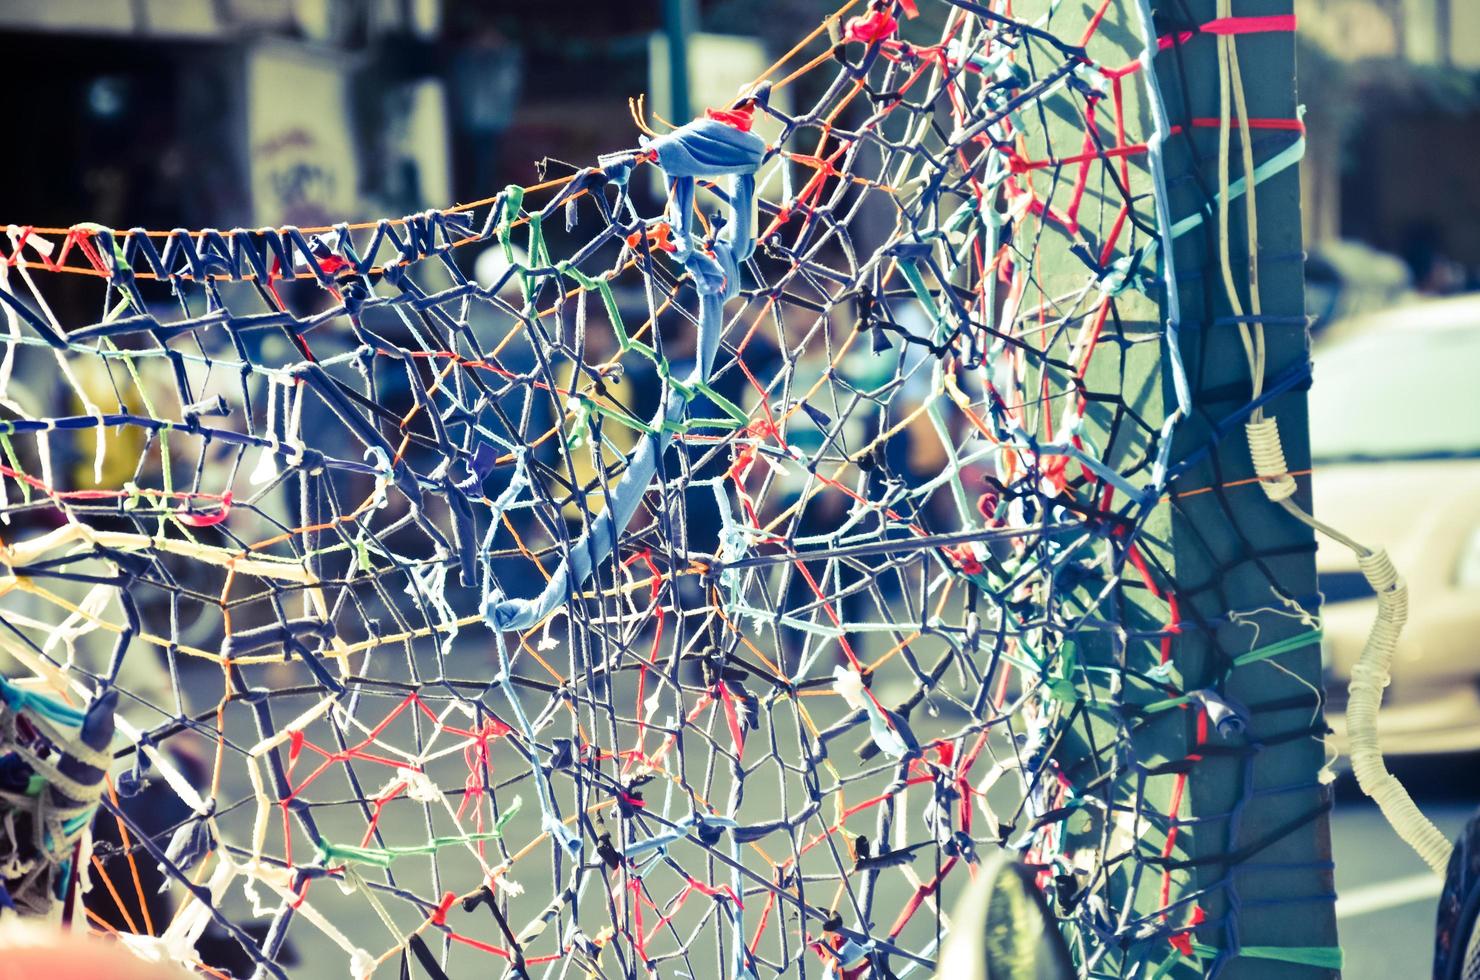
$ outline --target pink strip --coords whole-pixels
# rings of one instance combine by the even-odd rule
[[[1233,17],[1222,18],[1206,23],[1200,28],[1201,32],[1223,35],[1231,35],[1270,32],[1292,31],[1296,29],[1296,16],[1292,14],[1283,15]]]
[[[1216,19],[1200,26],[1196,32],[1217,35],[1233,35],[1274,32],[1291,32],[1296,29],[1297,19],[1294,14],[1282,15],[1231,17]],[[1158,38],[1158,50],[1166,50],[1174,45],[1187,43],[1195,34],[1191,31],[1182,31]]]

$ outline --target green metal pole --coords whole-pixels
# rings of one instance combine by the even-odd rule
[[[693,0],[663,0],[664,27],[667,39],[671,119],[677,126],[686,123],[692,117],[689,95],[688,41],[696,19]]]
[[[1116,601],[1127,638],[1082,636],[1077,656],[1100,677],[1119,672],[1125,687],[1104,697],[1142,705],[1164,698],[1167,685],[1181,692],[1216,689],[1250,709],[1244,734],[1198,733],[1197,710],[1164,709],[1136,723],[1129,750],[1147,776],[1140,785],[1103,790],[1117,811],[1128,814],[1137,791],[1153,811],[1174,815],[1173,836],[1157,820],[1137,820],[1135,858],[1109,868],[1112,894],[1134,920],[1183,927],[1205,920],[1186,936],[1195,955],[1182,957],[1166,940],[1132,945],[1100,962],[1105,975],[1200,977],[1220,963],[1223,977],[1310,978],[1330,976],[1336,938],[1328,820],[1330,792],[1318,779],[1323,764],[1320,656],[1311,618],[1281,596],[1310,604],[1316,593],[1313,535],[1264,496],[1256,483],[1241,419],[1219,425],[1251,402],[1249,369],[1216,262],[1216,213],[1207,195],[1217,188],[1218,129],[1192,122],[1219,116],[1220,89],[1216,37],[1197,31],[1179,47],[1156,51],[1156,39],[1217,19],[1217,0],[1150,0],[1154,21],[1144,25],[1142,0],[1119,0],[1108,8],[1087,49],[1093,63],[1132,66],[1152,40],[1151,64],[1168,131],[1160,158],[1162,190],[1148,152],[1128,157],[1128,193],[1145,225],[1158,222],[1151,203],[1163,193],[1171,225],[1202,214],[1203,225],[1177,237],[1172,250],[1191,412],[1175,428],[1172,462],[1204,456],[1177,480],[1135,538],[1162,592],[1173,586],[1176,612],[1126,563]],[[1159,428],[1179,405],[1167,332],[1173,297],[1128,289],[1119,294],[1110,335],[1118,356],[1095,356],[1085,375],[1086,390],[1118,396],[1089,404],[1085,429],[1122,473],[1155,456],[1156,440],[1128,435],[1108,406],[1119,399],[1151,430]],[[1305,323],[1298,165],[1257,184],[1259,266],[1268,350],[1265,387],[1307,363],[1308,339]],[[1251,117],[1297,118],[1292,31],[1245,33],[1235,39]],[[1072,99],[1046,99],[1043,132],[1027,137],[1037,160],[1080,151],[1085,122]],[[1117,729],[1089,709],[1086,722],[1061,747],[1064,765],[1094,772],[1116,752]],[[1298,383],[1265,405],[1278,419],[1290,470],[1309,469],[1305,391]],[[1144,68],[1120,80],[1126,145],[1145,145],[1158,128]],[[1084,287],[1085,267],[1061,243],[1042,251],[1062,258],[1041,275],[1043,296],[1024,296],[1065,316],[1064,298]],[[1014,15],[1029,22],[1042,15],[1059,37],[1079,37],[1100,4],[1017,4]],[[1093,178],[1079,214],[1092,235],[1105,234],[1095,215],[1114,214],[1126,198],[1108,179]],[[1114,830],[1086,810],[1067,824],[1071,846],[1094,847]],[[1230,207],[1235,279],[1247,296],[1248,274],[1242,199]],[[1299,135],[1288,130],[1254,130],[1256,164],[1289,149]],[[1176,619],[1166,680],[1135,675],[1160,656],[1150,640]],[[1240,17],[1291,14],[1293,0],[1239,0]],[[1061,209],[1072,196],[1073,171],[1067,164],[1048,193]],[[1303,633],[1308,640],[1273,657],[1238,658]],[[1109,98],[1101,106],[1102,138],[1109,129]],[[1162,899],[1162,867],[1171,871],[1167,904]],[[1308,481],[1302,478],[1298,502],[1310,507]],[[1122,240],[1111,261],[1132,253]]]
[[[1322,683],[1319,643],[1311,642],[1270,659],[1233,667],[1223,689],[1252,710],[1239,754],[1206,756],[1189,785],[1189,815],[1199,821],[1188,842],[1189,885],[1198,889],[1229,880],[1198,899],[1211,921],[1227,924],[1200,932],[1199,939],[1219,948],[1328,949],[1337,945],[1328,818],[1331,792],[1317,780],[1324,761],[1320,704],[1311,704]],[[1281,602],[1275,591],[1307,599],[1316,595],[1313,534],[1266,498],[1254,484],[1180,499],[1171,524],[1171,551],[1190,614],[1226,624],[1214,631],[1192,630],[1175,646],[1184,690],[1215,681],[1227,668],[1226,656],[1310,632],[1313,627]],[[1216,267],[1209,259],[1209,238],[1219,232],[1211,215],[1202,230],[1181,236],[1174,254],[1180,268],[1201,273],[1180,277],[1183,336],[1196,412],[1178,430],[1177,455],[1188,455],[1216,438],[1211,427],[1251,399],[1249,370]],[[1309,356],[1304,300],[1299,166],[1292,166],[1256,185],[1259,272],[1268,355],[1264,386],[1306,364]],[[1182,124],[1187,135],[1169,142],[1165,156],[1174,222],[1203,210],[1207,187],[1217,188],[1217,128],[1188,126],[1191,119],[1218,117],[1220,97],[1216,39],[1205,34],[1155,60],[1173,125]],[[1297,118],[1294,32],[1275,31],[1238,35],[1235,40],[1250,116],[1286,120]],[[1183,489],[1225,485],[1254,475],[1241,423],[1226,434],[1213,455],[1182,481]],[[1297,472],[1310,469],[1304,386],[1298,386],[1265,406],[1279,421],[1289,468]],[[1224,976],[1270,978],[1332,976],[1333,969],[1242,955],[1230,961]],[[1170,21],[1205,23],[1217,17],[1216,0],[1159,0],[1157,6]],[[1292,0],[1244,0],[1236,10],[1243,17],[1293,14]],[[1291,138],[1263,139],[1255,129],[1255,163],[1264,162],[1291,144]],[[1247,247],[1234,246],[1232,263],[1238,287],[1248,289]],[[1243,201],[1230,208],[1230,240],[1244,242]],[[1301,478],[1297,502],[1310,509],[1309,482]]]

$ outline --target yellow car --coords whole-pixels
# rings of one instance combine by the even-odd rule
[[[1402,307],[1341,324],[1316,346],[1310,403],[1314,506],[1317,517],[1369,547],[1385,547],[1410,588],[1410,615],[1398,647],[1379,720],[1383,751],[1393,755],[1480,750],[1480,299],[1479,295]],[[1343,741],[1342,708],[1352,665],[1359,656],[1375,616],[1376,600],[1347,548],[1322,539],[1317,558],[1323,608],[1323,646],[1338,746]]]

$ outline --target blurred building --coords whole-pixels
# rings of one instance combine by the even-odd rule
[[[0,48],[16,82],[15,144],[0,188],[0,208],[7,220],[60,225],[86,220],[117,226],[313,225],[386,213],[400,214],[450,200],[449,113],[440,64],[432,55],[442,27],[438,0],[8,0],[0,6]]]
[[[735,72],[759,74],[782,37],[805,33],[830,9],[831,0],[681,0],[630,5],[584,0],[555,5],[495,0],[0,0],[0,51],[15,86],[17,152],[8,154],[0,187],[0,220],[58,226],[90,220],[114,227],[219,227],[291,223],[304,226],[408,213],[491,196],[509,182],[530,183],[590,163],[602,152],[635,145],[638,132],[627,99],[651,91],[647,111],[670,114],[663,19],[669,7],[686,9],[692,111],[733,98]]]
[[[1337,238],[1354,240],[1404,259],[1416,289],[1433,292],[1451,292],[1480,285],[1480,183],[1474,161],[1480,157],[1480,4],[1473,0],[1297,0],[1300,43],[1300,94],[1308,109],[1309,144],[1304,166],[1306,238],[1316,252]]]

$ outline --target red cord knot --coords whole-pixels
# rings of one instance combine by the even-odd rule
[[[300,754],[305,740],[304,732],[300,729],[293,731],[290,736],[290,741],[289,758],[290,766],[296,761]]]
[[[748,104],[740,108],[730,109],[706,109],[706,118],[725,124],[742,132],[750,132],[753,126],[754,104]]]
[[[7,266],[14,267],[22,260],[22,252],[28,242],[33,231],[32,226],[23,226],[14,242],[14,248],[12,252],[6,259]],[[49,256],[42,255],[43,262],[49,261]]]
[[[677,252],[677,245],[671,241],[672,228],[665,222],[658,222],[646,230],[649,249],[672,253]],[[639,247],[639,242],[643,232],[637,231],[626,237],[626,242],[629,247],[635,250]]]
[[[183,523],[196,528],[203,528],[217,525],[226,520],[229,515],[233,501],[233,495],[229,489],[221,496],[219,512],[208,514],[181,511],[178,515],[178,519]]]
[[[503,737],[509,735],[513,731],[512,727],[496,718],[490,718],[485,724],[483,728],[483,732],[486,737]]]
[[[430,918],[431,924],[441,927],[445,924],[446,917],[449,910],[455,899],[455,895],[452,891],[448,891],[444,895],[438,907],[433,913]]]
[[[1193,952],[1192,931],[1206,920],[1206,914],[1200,905],[1194,905],[1187,926],[1181,931],[1168,937],[1169,943],[1185,956],[1192,956]]]
[[[962,572],[968,575],[978,575],[983,573],[984,567],[982,563],[977,557],[970,544],[954,548],[947,547],[943,549],[956,563]]]
[[[318,265],[325,274],[332,276],[350,266],[349,261],[337,255],[331,254],[317,258]]]
[[[987,492],[978,496],[977,507],[983,518],[988,522],[989,526],[999,526],[995,515],[1000,498],[996,492]]]
[[[885,10],[880,9],[865,15],[855,16],[848,21],[845,27],[845,40],[871,44],[891,37],[898,31],[898,21]]]
[[[952,764],[954,757],[954,750],[949,742],[938,740],[924,746],[920,756],[912,760],[910,764],[912,773],[932,779],[933,765],[949,768]],[[932,764],[927,756],[933,753],[936,758],[936,762]]]

